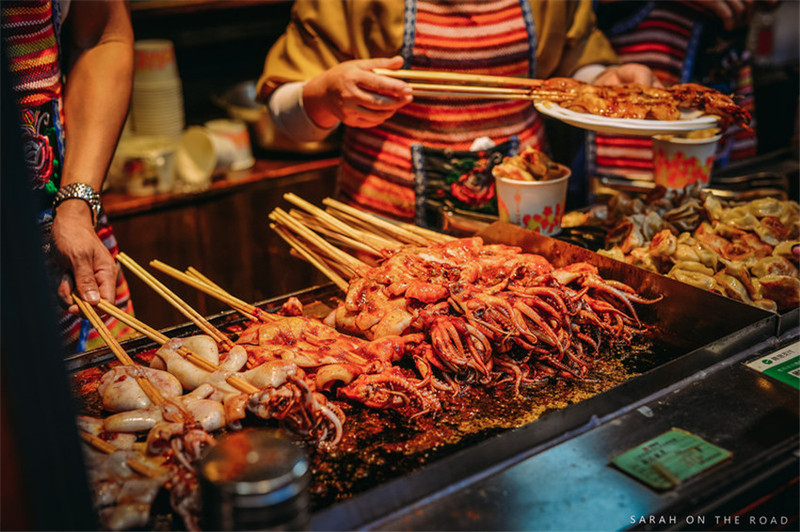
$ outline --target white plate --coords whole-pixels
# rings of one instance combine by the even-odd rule
[[[535,107],[542,114],[559,120],[576,127],[611,134],[648,136],[673,133],[686,132],[717,126],[718,117],[711,115],[703,115],[700,111],[682,112],[682,120],[667,121],[643,119],[611,118],[568,110],[552,102],[536,102]]]

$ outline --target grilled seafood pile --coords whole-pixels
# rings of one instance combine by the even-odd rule
[[[433,388],[457,394],[461,386],[495,387],[511,382],[515,394],[522,383],[533,383],[554,377],[573,379],[586,377],[593,359],[604,348],[616,342],[628,342],[644,330],[632,303],[653,303],[622,283],[601,278],[595,267],[581,262],[556,270],[544,257],[524,253],[518,248],[501,245],[485,245],[479,237],[426,246],[408,246],[393,254],[379,266],[362,270],[350,284],[345,301],[329,318],[337,329],[374,340],[409,333],[424,334],[428,342],[412,353],[421,378]]]
[[[720,117],[720,126],[725,130],[731,123],[735,123],[748,130],[751,117],[748,111],[735,103],[731,97],[711,88],[692,83],[674,85],[668,88],[660,88],[634,84],[615,86],[597,86],[588,84],[569,78],[553,78],[543,81],[539,90],[552,91],[554,102],[569,110],[614,118],[677,120],[681,119],[681,109],[692,109]]]
[[[606,205],[598,206],[587,213],[571,213],[564,217],[563,226],[595,225],[609,228],[604,249],[601,254],[764,309],[781,312],[796,308],[800,302],[800,277],[797,259],[790,250],[800,237],[800,206],[797,202],[765,198],[740,203],[721,200],[695,186],[680,190],[668,190],[659,187],[644,200],[632,198],[624,193],[618,193]]]

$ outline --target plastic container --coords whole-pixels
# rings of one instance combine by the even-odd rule
[[[109,169],[109,185],[112,189],[123,190],[132,195],[141,196],[170,192],[175,184],[175,155],[178,143],[172,138],[157,136],[142,136],[132,135],[124,137],[120,141]]]
[[[308,501],[309,465],[305,451],[297,445],[271,431],[255,430],[245,430],[225,437],[209,450],[200,463],[198,471],[202,501],[202,527],[207,530],[302,530],[307,527],[309,518]]]
[[[525,181],[509,179],[501,177],[495,177],[499,220],[512,223],[546,236],[557,235],[561,229],[561,222],[564,212],[566,200],[568,182],[571,172],[567,167],[560,165],[563,170],[563,176],[552,180],[542,181]]]

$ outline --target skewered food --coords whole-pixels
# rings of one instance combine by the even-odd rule
[[[338,315],[364,338],[352,337],[305,316],[299,301],[289,300],[278,316],[247,312],[260,318],[230,338],[207,322],[202,325],[211,335],[174,340],[144,328],[136,329],[162,344],[151,358],[151,369],[130,365],[105,377],[104,394],[127,399],[107,403],[119,411],[103,419],[83,418],[82,423],[107,439],[159,462],[166,471],[158,477],[170,493],[170,503],[190,531],[197,528],[198,503],[195,464],[203,448],[214,444],[214,432],[240,429],[246,418],[273,420],[323,453],[337,446],[346,436],[344,410],[358,412],[357,406],[395,413],[399,418],[429,425],[457,399],[470,400],[478,388],[515,398],[549,382],[581,381],[591,375],[596,358],[611,345],[626,345],[646,331],[633,304],[652,303],[621,283],[603,280],[591,265],[579,264],[555,270],[544,258],[506,246],[486,246],[479,238],[425,245],[403,246],[381,251],[388,257],[372,268],[354,259],[350,265],[358,271],[342,306],[329,316],[333,322]],[[155,388],[149,375],[163,382],[143,398],[125,388],[119,390],[107,384],[121,377],[144,388]],[[142,526],[144,505],[134,519],[108,520],[107,526]],[[116,499],[121,516],[126,511],[122,499]]]
[[[732,98],[714,89],[691,83],[674,85],[668,88],[651,87],[638,84],[631,84],[615,86],[597,86],[588,84],[569,78],[553,78],[542,82],[540,90],[552,93],[546,98],[569,110],[614,118],[652,119],[661,120],[681,120],[681,109],[692,109],[720,117],[720,126],[725,130],[731,123],[735,123],[748,130],[751,117],[748,111],[734,102]]]
[[[597,86],[585,83],[572,78],[552,78],[544,80],[429,71],[375,69],[376,73],[411,81],[411,87],[427,95],[446,93],[450,95],[459,94],[469,97],[477,95],[500,98],[529,99],[539,102],[549,101],[571,110],[614,118],[652,119],[661,120],[680,120],[682,109],[690,109],[721,117],[721,126],[726,127],[733,121],[747,130],[751,118],[749,112],[735,103],[731,97],[711,88],[692,83],[677,84],[667,88],[661,88],[635,84],[612,86]],[[431,81],[436,83],[416,83],[416,81]]]

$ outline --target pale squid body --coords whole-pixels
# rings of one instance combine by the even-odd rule
[[[104,409],[113,412],[118,412],[144,408],[152,404],[150,399],[141,388],[136,377],[146,378],[160,393],[164,398],[177,397],[182,394],[182,386],[176,377],[166,371],[135,365],[114,367],[103,375],[99,382],[98,391],[102,397]]]
[[[200,386],[200,387],[185,395],[174,400],[180,403],[206,431],[215,431],[225,426],[225,412],[223,406],[220,402],[206,398],[215,392],[211,385]],[[118,413],[104,419],[104,429],[109,432],[118,432],[133,433],[152,429],[158,423],[165,420],[164,411],[166,407],[153,405],[145,408]]]
[[[206,336],[197,336],[185,339],[172,339],[159,349],[151,365],[162,365],[177,378],[186,390],[192,390],[203,384],[210,384],[215,390],[209,397],[214,400],[223,401],[233,395],[238,395],[243,393],[227,382],[228,377],[235,375],[258,388],[277,387],[284,383],[288,376],[294,376],[298,370],[297,365],[290,361],[276,360],[265,363],[245,372],[240,372],[247,362],[247,353],[244,347],[238,345],[232,348],[223,362],[215,362],[221,370],[211,372],[201,369],[185,359],[176,351],[180,345],[194,352],[191,347],[192,343],[197,344],[197,339],[202,338],[212,340]],[[216,353],[216,345],[211,340],[213,346]]]

